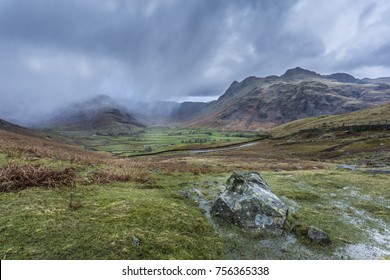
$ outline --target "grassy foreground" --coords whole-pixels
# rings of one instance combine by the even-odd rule
[[[221,257],[222,241],[196,206],[190,204],[162,189],[142,189],[133,184],[123,183],[115,183],[108,185],[93,185],[71,188],[46,190],[38,188],[34,188],[16,193],[0,194],[0,210],[2,214],[0,220],[0,259],[215,259]]]
[[[107,154],[88,151],[78,147],[62,145],[55,141],[0,130],[0,183],[2,187],[0,194],[0,259],[345,259],[382,259],[390,256],[390,192],[388,174],[366,172],[373,168],[378,168],[389,165],[389,138],[387,132],[370,132],[317,135],[309,139],[304,134],[285,139],[267,139],[254,145],[235,150],[210,152],[205,154],[180,153],[141,157],[134,159],[119,159]],[[258,171],[268,183],[273,191],[289,206],[289,217],[285,232],[281,237],[267,238],[246,234],[240,230],[220,223],[209,217],[208,210],[212,202],[223,189],[224,183],[233,170],[249,170]],[[296,225],[302,228],[309,226],[319,227],[329,233],[332,243],[329,247],[312,244],[308,239],[293,230]],[[337,169],[339,163],[353,164],[359,167],[356,171]],[[11,168],[17,171],[18,177],[9,177]],[[60,174],[58,177],[51,175],[48,180],[42,180],[48,174]],[[66,174],[70,174],[72,180],[68,181]]]

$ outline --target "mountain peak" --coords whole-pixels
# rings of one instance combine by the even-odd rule
[[[114,99],[109,96],[105,95],[97,95],[83,102],[79,103],[79,105],[86,106],[86,105],[91,106],[101,107],[108,106],[113,106],[117,105],[117,103]]]
[[[289,69],[280,77],[285,78],[289,78],[291,77],[300,75],[300,76],[304,75],[305,76],[320,76],[320,75],[316,73],[316,72],[301,68],[302,67],[296,67],[292,69]]]
[[[335,80],[339,82],[348,83],[358,83],[359,81],[353,76],[349,74],[345,73],[335,73],[333,74],[327,76],[327,77]]]

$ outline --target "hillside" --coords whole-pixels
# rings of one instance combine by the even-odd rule
[[[48,140],[51,141],[56,141],[63,144],[70,145],[75,145],[73,139],[65,137],[47,129],[41,130],[32,129],[24,127],[8,122],[4,120],[0,119],[0,135],[3,144],[6,140],[8,138],[12,140],[14,146],[18,146],[18,142],[17,139],[23,138],[23,141],[27,143],[29,142],[29,139],[36,139],[44,141]]]
[[[385,104],[379,105],[374,107],[360,110],[351,113],[339,115],[323,116],[309,118],[293,121],[283,125],[276,127],[268,131],[274,136],[280,136],[292,134],[300,131],[305,130],[317,128],[335,128],[345,126],[365,125],[390,124],[390,102]]]
[[[15,124],[8,122],[4,120],[0,119],[0,130],[2,130],[12,132],[17,132],[29,134],[33,134],[33,131],[31,131],[25,128]]]
[[[359,80],[348,74],[342,73],[327,75],[321,75],[314,72],[297,67],[298,68],[287,70],[282,76],[271,76],[263,78],[249,77],[240,82],[235,81],[218,100],[206,104],[199,111],[196,118],[192,121],[192,125],[199,126],[219,127],[229,130],[262,130],[271,128],[284,123],[303,118],[325,115],[344,114],[390,101],[390,86],[386,84],[379,84],[374,80],[365,79]]]

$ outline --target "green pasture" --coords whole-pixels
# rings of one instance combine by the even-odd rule
[[[94,131],[61,131],[62,135],[70,137],[78,144],[84,145],[87,149],[106,152],[120,156],[128,156],[152,153],[177,149],[196,148],[221,145],[228,143],[241,143],[255,138],[258,134],[249,132],[228,132],[206,128],[202,129],[198,128],[194,129],[173,127],[151,127],[131,132],[127,135],[103,135]]]

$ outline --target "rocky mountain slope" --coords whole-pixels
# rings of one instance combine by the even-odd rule
[[[218,100],[203,105],[198,111],[197,116],[191,121],[192,125],[201,126],[219,127],[231,130],[260,130],[269,128],[298,119],[323,115],[343,114],[383,103],[390,102],[390,86],[387,78],[373,79],[357,79],[348,74],[342,73],[323,75],[299,67],[287,70],[282,76],[270,76],[263,78],[249,77],[240,82],[235,81]],[[189,110],[188,113],[195,114]]]

